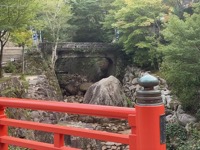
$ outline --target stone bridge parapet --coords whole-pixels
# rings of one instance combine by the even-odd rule
[[[123,54],[120,47],[110,43],[100,43],[78,42],[66,42],[64,43],[59,43],[58,46],[57,52],[58,58],[55,65],[55,70],[57,75],[64,74],[77,74],[86,76],[90,81],[97,81],[101,79],[110,75],[112,75],[116,76],[120,75],[120,69],[124,63],[122,63],[123,61]],[[51,55],[51,51],[53,44],[51,43],[42,43],[40,46],[43,53],[47,56],[47,55]]]

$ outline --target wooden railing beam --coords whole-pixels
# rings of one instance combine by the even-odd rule
[[[128,116],[131,114],[135,114],[136,112],[134,108],[121,107],[107,106],[98,105],[82,104],[71,103],[61,102],[49,101],[33,100],[27,99],[9,98],[5,98],[1,97],[0,100],[0,106],[5,107],[20,108],[36,110],[42,110],[51,111],[68,113],[86,115],[93,116],[97,116],[111,118],[124,119],[128,119]]]
[[[113,133],[109,133],[109,132],[93,130],[71,127],[56,125],[40,123],[33,122],[27,121],[23,121],[11,119],[0,119],[0,124],[3,125],[7,126],[18,127],[27,129],[38,130],[48,132],[52,132],[60,134],[77,136],[80,137],[97,139],[98,140],[108,141],[120,143],[127,144],[129,144],[129,137],[130,136],[121,134]]]
[[[8,136],[4,136],[0,137],[0,139],[1,143],[17,146],[21,147],[28,148],[36,150],[80,150],[80,149],[68,147],[64,147],[58,148],[53,146],[55,145],[51,144],[40,142],[30,140],[22,139],[17,138]],[[6,150],[8,150],[7,148]]]

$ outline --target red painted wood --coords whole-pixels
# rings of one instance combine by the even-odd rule
[[[13,145],[21,147],[28,148],[36,150],[81,150],[79,149],[67,147],[55,148],[53,144],[50,144],[34,141],[22,139],[6,136],[2,136],[1,138],[0,136],[0,141],[1,143],[5,143],[11,145]]]
[[[164,114],[165,114],[164,105],[148,106],[146,106],[136,105],[137,115],[136,113],[136,118],[137,136],[137,149],[140,150],[166,150],[166,144],[161,144],[160,139],[160,116]]]
[[[112,133],[107,132],[103,131],[98,131],[94,130],[84,129],[79,128],[62,126],[58,125],[46,124],[33,122],[16,120],[12,119],[0,119],[0,124],[8,126],[19,127],[29,129],[38,130],[48,132],[52,132],[60,134],[71,135],[80,137],[89,138],[106,141],[108,141],[120,143],[129,144],[129,136],[127,135]]]
[[[36,110],[42,110],[53,111],[69,113],[76,114],[88,115],[92,116],[96,116],[112,118],[124,119],[128,119],[128,115],[133,114],[137,113],[136,112],[134,108],[119,107],[107,106],[97,105],[83,104],[67,103],[63,102],[47,101],[32,100],[28,99],[9,98],[5,98],[1,97],[0,100],[0,106],[18,108],[24,108]]]
[[[130,114],[128,117],[128,122],[131,128],[131,134],[129,136],[130,143],[129,144],[129,149],[132,150],[137,150],[137,147],[136,136],[137,138],[136,134],[137,136],[136,131],[137,133],[136,126],[136,115],[134,115]]]
[[[60,148],[64,146],[64,135],[62,134],[54,133],[54,146]]]
[[[135,139],[135,134],[127,135],[106,132],[104,131],[100,131],[84,129],[70,127],[54,125],[50,124],[45,124],[33,122],[16,120],[12,119],[7,119],[3,117],[0,120],[0,125],[5,127],[10,126],[19,127],[28,129],[39,130],[54,133],[54,145],[39,142],[24,140],[11,137],[8,137],[4,135],[0,135],[0,144],[3,145],[13,144],[19,146],[30,148],[36,150],[40,150],[63,149],[64,147],[64,135],[72,135],[86,138],[90,138],[105,141],[110,141],[120,143],[132,145],[136,143],[130,140]],[[83,104],[79,104],[59,102],[49,101],[44,101],[24,99],[10,98],[0,98],[0,107],[6,107],[21,108],[37,110],[43,110],[60,112],[86,115],[113,118],[124,119],[129,120],[130,125],[133,130],[135,123],[136,116],[135,118],[136,110],[133,108],[116,107],[108,106],[93,105]],[[7,148],[0,150],[8,150]]]
[[[7,131],[8,133],[8,127],[5,125],[0,124],[0,137],[3,136],[7,136],[8,135]],[[4,143],[3,144],[0,140],[0,150],[8,150],[8,144]],[[5,116],[4,112],[5,111],[3,107],[0,106],[0,120],[2,118],[6,118],[6,114]]]

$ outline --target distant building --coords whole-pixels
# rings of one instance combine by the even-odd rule
[[[6,63],[6,62],[18,60],[22,58],[22,48],[17,46],[10,42],[8,42],[4,48],[3,53],[3,58],[2,63]]]

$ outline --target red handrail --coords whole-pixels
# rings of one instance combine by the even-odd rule
[[[95,105],[83,104],[77,104],[61,102],[45,101],[31,100],[27,99],[7,98],[0,98],[0,150],[8,150],[8,144],[29,148],[40,150],[76,150],[69,147],[64,146],[64,135],[71,135],[107,141],[122,143],[130,145],[130,150],[136,150],[136,136],[135,132],[136,122],[135,120],[136,110],[133,108],[116,107]],[[36,110],[41,110],[61,112],[67,113],[87,115],[94,116],[106,117],[111,118],[125,119],[129,121],[129,125],[131,126],[132,131],[130,135],[125,135],[100,131],[84,129],[77,128],[71,127],[67,127],[56,125],[46,124],[27,121],[23,121],[11,119],[6,119],[4,112],[4,107],[21,108]],[[49,144],[11,137],[7,135],[7,127],[10,126],[19,127],[23,128],[43,131],[50,132],[54,132],[54,144]]]
[[[131,108],[119,107],[108,106],[96,105],[85,104],[69,103],[63,102],[49,101],[33,100],[27,99],[7,98],[0,98],[0,106],[5,107],[19,108],[23,108],[35,110],[42,110],[51,111],[68,113],[95,116],[105,117],[112,118],[124,119],[128,119],[128,116],[132,114],[135,115],[136,112],[135,109]]]

